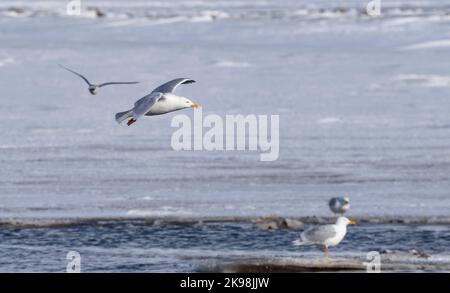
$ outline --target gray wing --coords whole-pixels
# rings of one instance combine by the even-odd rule
[[[171,93],[181,84],[187,84],[194,83],[195,81],[191,79],[185,78],[179,78],[170,81],[162,85],[161,85],[153,90],[152,93],[158,92],[165,93]]]
[[[311,242],[321,242],[325,241],[325,240],[333,237],[336,235],[336,231],[334,227],[334,225],[322,225],[324,226],[320,226],[309,229],[302,233],[302,235],[305,239],[304,240]]]
[[[335,205],[338,204],[338,198],[334,197],[336,198],[331,198],[329,202],[330,209],[332,207],[333,207],[337,206]]]
[[[152,93],[142,98],[135,103],[133,110],[133,118],[136,119],[146,114],[157,101],[157,100],[163,96],[163,94],[159,93]]]
[[[88,85],[92,85],[84,76],[68,68],[60,64],[57,64],[61,67],[74,74],[78,76],[84,80]]]
[[[105,83],[99,84],[98,87],[101,87],[109,85],[124,84],[136,84],[140,82],[107,82]]]

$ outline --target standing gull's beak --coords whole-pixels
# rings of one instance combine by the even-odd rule
[[[350,220],[349,223],[350,224],[354,225],[358,223],[354,220]]]
[[[197,108],[201,106],[199,104],[195,104],[195,103],[191,105],[191,108]]]

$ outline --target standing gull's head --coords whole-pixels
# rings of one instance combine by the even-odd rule
[[[348,218],[341,216],[337,219],[336,224],[338,226],[343,226],[352,225],[356,224],[356,221],[348,219]]]

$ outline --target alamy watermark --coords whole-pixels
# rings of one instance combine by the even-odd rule
[[[270,115],[270,120],[268,115],[226,115],[225,118],[215,114],[210,114],[203,117],[201,108],[194,112],[194,118],[192,122],[190,117],[184,114],[173,116],[171,123],[171,127],[179,127],[172,135],[171,142],[172,148],[177,151],[183,150],[206,151],[231,151],[235,150],[240,151],[260,151],[260,161],[273,161],[278,159],[279,155],[279,115]]]
[[[79,252],[77,251],[72,250],[67,253],[66,258],[68,261],[66,268],[66,272],[69,273],[80,273],[81,271],[81,256]]]
[[[369,2],[366,7],[366,12],[369,16],[376,17],[381,15],[381,0],[373,0]]]
[[[74,15],[78,16],[81,15],[81,0],[72,0],[68,2],[66,6],[66,13],[67,15],[76,16]]]
[[[363,262],[363,263],[366,267],[366,272],[369,273],[380,273],[381,271],[381,257],[379,252],[375,251],[371,251],[367,253],[366,258],[369,261],[367,262]]]

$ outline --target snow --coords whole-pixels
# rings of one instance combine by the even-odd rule
[[[329,215],[327,204],[330,197],[348,194],[352,203],[351,215],[406,215],[429,216],[449,215],[450,134],[448,49],[448,1],[414,1],[406,5],[397,1],[383,1],[382,17],[367,17],[361,1],[192,1],[88,1],[88,6],[100,9],[106,16],[98,17],[84,8],[89,17],[67,16],[61,1],[0,1],[0,133],[0,217],[109,217],[135,215],[259,216],[276,214],[286,216]],[[124,109],[162,83],[176,77],[192,77],[197,83],[181,87],[176,91],[202,105],[204,114],[280,114],[280,158],[273,162],[260,162],[258,152],[176,152],[170,147],[172,114],[145,119],[132,127],[118,126],[113,114]],[[98,95],[91,96],[82,80],[58,67],[58,62],[75,69],[94,81],[139,79],[139,85],[102,88]],[[185,110],[179,114],[193,115],[193,111]]]

